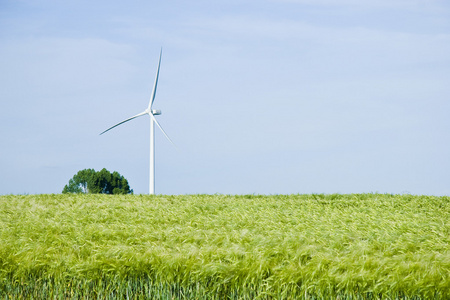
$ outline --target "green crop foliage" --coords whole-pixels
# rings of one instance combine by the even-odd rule
[[[65,195],[0,196],[0,299],[240,299],[450,299],[450,197],[377,194],[323,195],[245,195],[241,196],[217,195],[149,196],[143,195]]]

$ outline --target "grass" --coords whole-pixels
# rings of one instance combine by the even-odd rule
[[[143,299],[147,297],[155,299],[255,299],[325,299],[329,298],[354,299],[450,299],[450,197],[374,194],[360,194],[334,195],[285,195],[265,196],[253,195],[237,196],[215,195],[153,196],[134,195],[118,196],[96,195],[37,195],[0,197],[0,299],[32,298],[77,299],[83,298],[96,299]]]

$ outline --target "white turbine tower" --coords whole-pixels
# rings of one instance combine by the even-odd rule
[[[158,80],[161,60],[162,50],[161,50],[155,80],[149,104],[146,110],[117,124],[100,133],[101,135],[114,128],[124,123],[141,116],[146,115],[150,115],[150,163],[149,194],[155,194],[155,154],[154,131],[154,124],[156,124],[163,133],[168,140],[175,146],[156,119],[154,115],[160,115],[162,111],[151,109],[155,98]]]

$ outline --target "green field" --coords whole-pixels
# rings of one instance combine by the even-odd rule
[[[374,194],[334,195],[279,195],[269,196],[249,195],[243,196],[211,195],[156,196],[134,195],[119,196],[97,195],[46,195],[0,196],[0,299],[52,298],[59,299],[146,299],[255,299],[450,299],[450,197]]]

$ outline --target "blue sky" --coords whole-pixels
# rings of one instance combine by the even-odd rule
[[[156,134],[156,192],[163,194],[219,193],[228,194],[351,193],[375,192],[450,195],[450,2],[442,0],[384,0],[370,1],[342,0],[175,1],[18,1],[0,0],[0,182],[0,194],[59,193],[77,171],[87,168],[115,170],[126,177],[136,193],[148,193],[149,120],[146,116],[129,122],[99,137],[99,133],[120,121],[142,111],[147,107],[155,74],[159,52],[163,48],[160,78],[154,108],[163,110],[158,120],[179,149],[174,148],[158,130]]]

